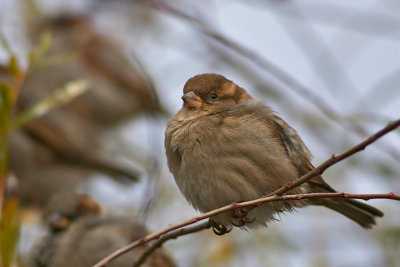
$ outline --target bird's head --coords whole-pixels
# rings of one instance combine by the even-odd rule
[[[251,99],[245,90],[223,76],[218,74],[200,74],[189,79],[184,86],[182,99],[184,103],[183,109],[187,109],[189,112],[193,112],[205,114],[210,114],[226,110],[238,104]]]
[[[60,193],[54,196],[50,201],[47,207],[46,212],[46,220],[49,227],[51,231],[56,232],[62,231],[65,229],[74,221],[85,216],[97,215],[101,214],[102,210],[101,206],[93,199],[90,196],[82,194],[69,193]]]

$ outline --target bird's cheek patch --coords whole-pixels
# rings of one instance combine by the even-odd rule
[[[202,101],[189,99],[185,101],[185,104],[188,106],[186,107],[193,108],[200,108],[202,105]]]
[[[224,96],[234,96],[236,93],[236,85],[232,83],[225,83],[223,86],[222,91]]]

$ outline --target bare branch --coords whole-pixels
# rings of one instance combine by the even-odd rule
[[[182,228],[170,233],[163,236],[157,241],[155,242],[149,247],[146,250],[141,256],[133,265],[133,267],[138,267],[142,264],[144,263],[148,256],[149,256],[158,248],[162,246],[162,244],[171,239],[174,239],[180,236],[185,235],[191,234],[197,232],[207,229],[211,226],[209,221],[196,225],[192,227]]]
[[[315,1],[302,1],[302,9],[307,11],[307,16],[310,21],[318,23],[321,25],[331,26],[339,29],[343,29],[384,39],[392,39],[396,41],[400,40],[400,35],[398,34],[399,22],[399,18],[388,13],[377,10],[371,10],[354,8],[349,6],[343,6],[333,2],[332,3]],[[291,12],[291,7],[287,5],[282,5],[277,2],[271,1],[243,1],[243,3],[259,6],[263,6],[265,11],[303,23],[306,22]],[[352,18],[350,19],[342,19],[344,18]]]
[[[101,267],[105,266],[114,259],[134,248],[153,240],[158,239],[163,235],[186,226],[217,215],[226,212],[245,207],[253,208],[268,202],[293,200],[323,198],[339,198],[362,199],[366,200],[373,199],[387,199],[400,200],[400,196],[393,193],[381,194],[358,194],[336,193],[318,193],[291,195],[280,196],[291,189],[304,183],[316,175],[321,174],[329,167],[349,157],[354,154],[363,150],[369,145],[377,140],[386,134],[400,126],[400,119],[391,123],[362,142],[343,153],[333,156],[309,173],[273,192],[265,197],[254,200],[239,203],[235,203],[216,209],[180,223],[178,224],[172,225],[164,229],[146,236],[120,249],[109,255],[95,265],[93,267]]]

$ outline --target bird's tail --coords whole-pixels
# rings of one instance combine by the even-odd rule
[[[319,204],[321,204],[324,206],[336,211],[347,217],[357,223],[364,228],[368,229],[372,227],[372,226],[376,224],[375,217],[381,217],[384,215],[383,212],[376,208],[358,201],[351,199],[328,199]]]
[[[376,224],[375,217],[381,217],[384,215],[382,211],[374,207],[353,199],[316,199],[311,201],[312,204],[317,205],[321,205],[340,213],[345,216],[357,223],[364,228],[368,229]],[[332,193],[337,192],[323,180],[321,176],[317,176],[317,177],[308,182],[312,192],[327,192]]]

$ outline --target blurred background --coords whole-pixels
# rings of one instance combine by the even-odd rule
[[[1,115],[0,136],[1,182],[0,191],[2,206],[0,248],[3,266],[25,266],[32,246],[46,233],[42,212],[51,197],[60,192],[71,191],[89,194],[111,214],[121,214],[134,218],[153,232],[197,215],[180,193],[167,167],[163,144],[165,124],[181,107],[182,88],[187,79],[199,73],[217,72],[224,75],[246,89],[252,96],[265,102],[297,130],[314,155],[313,165],[317,165],[336,153],[341,153],[400,116],[400,4],[397,0],[365,1],[268,0],[260,1],[196,1],[72,0],[0,0],[0,63]],[[321,207],[309,207],[281,216],[281,221],[270,224],[268,228],[250,232],[234,229],[229,235],[217,236],[209,230],[172,240],[163,245],[179,266],[400,266],[400,227],[399,204],[391,200],[372,200],[368,202],[386,213],[373,230],[366,231],[344,217]],[[398,129],[356,155],[331,167],[323,176],[336,190],[352,193],[400,193],[400,135]]]

